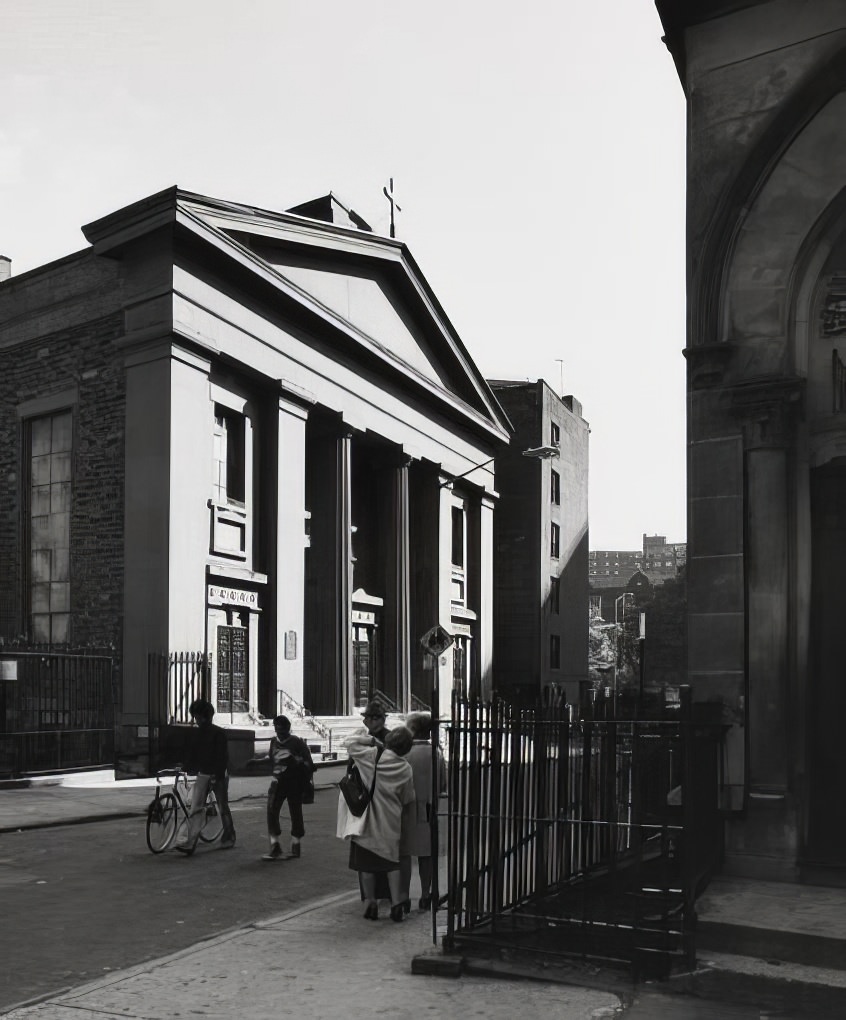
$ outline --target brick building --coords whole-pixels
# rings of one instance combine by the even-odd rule
[[[503,696],[533,700],[543,688],[554,685],[562,690],[568,701],[577,703],[581,684],[588,680],[588,472],[589,426],[582,416],[580,403],[571,396],[560,397],[542,380],[531,382],[490,380],[491,388],[510,418],[514,433],[510,446],[501,451],[495,464],[501,500],[495,519],[496,578],[494,600],[494,686]]]
[[[286,214],[170,189],[83,226],[88,248],[0,284],[0,503],[0,635],[59,646],[113,646],[120,664],[118,719],[123,749],[130,748],[148,726],[148,654],[201,649],[211,662],[210,691],[220,714],[234,725],[277,710],[281,691],[317,714],[350,713],[378,691],[403,711],[432,692],[417,639],[434,624],[462,624],[458,646],[445,652],[446,672],[469,690],[490,691],[492,653],[494,470],[491,461],[509,441],[508,422],[404,243],[373,235],[363,220],[330,196]]]

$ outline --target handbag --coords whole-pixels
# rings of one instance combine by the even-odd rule
[[[357,817],[362,817],[372,799],[376,781],[376,770],[379,760],[377,756],[374,766],[374,777],[369,789],[365,786],[358,768],[352,758],[348,763],[346,772],[339,782],[339,788],[350,813]]]

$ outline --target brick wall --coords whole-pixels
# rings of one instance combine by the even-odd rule
[[[71,642],[74,646],[119,647],[122,629],[124,448],[125,387],[122,359],[112,343],[122,332],[122,318],[118,313],[0,349],[0,576],[0,634],[6,641],[23,634],[27,625],[23,591],[21,499],[23,427],[16,411],[20,404],[76,388],[79,400],[74,409],[74,433],[71,532]]]

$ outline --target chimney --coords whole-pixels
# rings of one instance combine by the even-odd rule
[[[11,259],[8,257],[0,255],[0,283],[1,283],[7,280],[11,277]]]

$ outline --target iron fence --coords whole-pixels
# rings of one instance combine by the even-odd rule
[[[211,690],[210,657],[199,651],[188,652],[148,653],[148,757],[150,770],[154,770],[162,765],[182,760],[186,727],[191,724],[190,704],[198,698],[210,699]]]
[[[446,947],[477,944],[623,960],[640,970],[663,971],[677,958],[693,962],[694,898],[706,875],[718,865],[722,847],[717,795],[720,733],[694,723],[687,689],[679,702],[648,718],[631,716],[618,702],[600,700],[578,710],[561,704],[532,709],[455,698],[448,734],[449,775],[447,816]]]
[[[114,661],[111,656],[84,652],[58,652],[14,649],[0,653],[0,771],[11,776],[114,764],[115,678]]]

